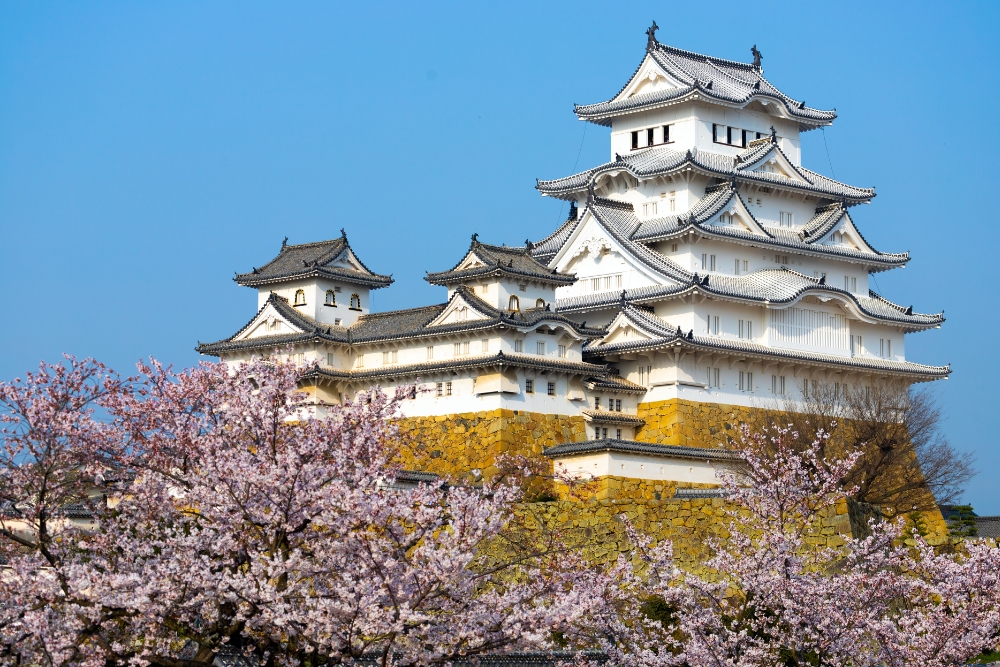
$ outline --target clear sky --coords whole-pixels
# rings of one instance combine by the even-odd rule
[[[947,311],[943,329],[907,336],[907,358],[929,364],[952,363],[953,378],[937,384],[951,442],[976,454],[981,472],[965,495],[981,514],[1000,514],[998,307],[994,278],[1000,269],[998,66],[999,3],[723,2],[348,3],[244,2],[3,3],[0,8],[0,286],[9,301],[0,325],[0,377],[8,379],[64,352],[94,356],[125,373],[146,354],[182,367],[196,362],[195,343],[230,336],[255,313],[256,292],[233,284],[231,277],[275,256],[285,235],[294,243],[333,238],[345,227],[353,247],[374,271],[393,274],[397,284],[375,293],[376,311],[442,301],[445,291],[422,280],[425,271],[447,269],[460,257],[474,231],[487,242],[517,244],[546,235],[566,216],[565,203],[539,197],[534,178],[557,178],[609,159],[608,129],[576,121],[571,105],[607,100],[622,86],[643,57],[646,27],[656,18],[660,42],[715,56],[749,61],[751,45],[759,46],[767,77],[789,95],[840,114],[832,128],[803,135],[804,165],[851,184],[878,188],[873,204],[852,209],[852,215],[875,248],[913,253],[909,267],[877,275],[877,288],[893,300],[922,312]]]

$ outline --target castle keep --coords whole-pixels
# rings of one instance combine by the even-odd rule
[[[604,481],[606,496],[656,502],[712,495],[716,468],[729,464],[729,454],[717,446],[733,426],[768,401],[792,402],[819,387],[869,386],[891,378],[920,383],[948,377],[949,367],[920,364],[906,359],[905,335],[941,326],[943,314],[923,314],[872,291],[869,276],[906,265],[908,253],[883,252],[869,245],[851,215],[858,205],[871,203],[875,190],[838,182],[803,167],[800,134],[834,123],[835,112],[812,108],[777,89],[766,79],[757,50],[752,65],[705,56],[657,43],[653,26],[642,61],[622,89],[607,101],[574,108],[578,119],[610,128],[609,161],[577,174],[537,183],[540,194],[570,202],[569,218],[552,233],[518,247],[485,243],[474,234],[467,253],[449,268],[428,274],[426,280],[448,291],[443,303],[393,312],[371,313],[370,292],[393,282],[362,263],[343,234],[332,240],[282,247],[275,259],[235,278],[238,283],[258,290],[258,313],[233,336],[197,349],[231,363],[289,348],[304,370],[303,386],[314,396],[318,412],[376,384],[388,387],[420,381],[428,390],[407,402],[402,426],[419,443],[406,466],[433,473],[488,469],[501,451],[541,456]]]

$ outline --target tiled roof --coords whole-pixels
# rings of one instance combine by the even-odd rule
[[[545,322],[559,322],[582,336],[593,338],[602,335],[602,329],[584,327],[557,312],[544,309],[530,309],[520,312],[501,311],[482,300],[461,285],[448,303],[417,308],[362,315],[351,327],[341,327],[318,322],[301,314],[288,304],[287,300],[272,293],[264,307],[269,304],[303,332],[236,340],[256,319],[260,312],[236,334],[224,340],[207,344],[199,344],[196,350],[204,354],[216,355],[237,350],[275,349],[296,343],[313,340],[352,345],[435,336],[444,334],[488,330],[500,327],[529,328]],[[441,325],[429,326],[451,302],[460,297],[486,317]]]
[[[612,451],[626,453],[646,454],[656,456],[701,460],[738,460],[737,454],[723,449],[653,444],[628,440],[614,439],[598,439],[581,442],[567,443],[548,448],[544,452],[545,456],[551,458],[605,451]]]
[[[724,489],[720,488],[677,488],[673,499],[701,499],[722,498],[726,497],[726,493]]]
[[[238,284],[246,286],[259,286],[308,277],[325,277],[368,286],[374,288],[386,287],[392,283],[391,276],[378,275],[372,272],[355,256],[363,270],[332,266],[339,259],[350,250],[346,235],[342,232],[342,237],[332,240],[296,245],[283,244],[279,255],[263,266],[248,273],[238,274],[234,279]]]
[[[993,538],[1000,538],[1000,516],[978,516],[974,518],[978,537]]]
[[[903,265],[910,260],[908,253],[885,253],[841,246],[817,245],[819,240],[848,214],[842,202],[818,208],[814,217],[804,225],[801,232],[765,226],[755,217],[738,191],[729,181],[707,188],[705,196],[701,199],[686,213],[641,221],[632,239],[646,244],[666,240],[697,231],[701,236],[731,239],[747,242],[762,247],[770,247],[818,256],[833,256],[850,261],[855,260],[882,270]],[[766,236],[737,227],[705,224],[726,208],[737,198]]]
[[[647,387],[630,381],[614,375],[609,375],[605,377],[597,377],[589,378],[583,383],[587,388],[592,390],[603,391],[614,393],[626,393],[643,394],[647,392]]]
[[[600,410],[583,410],[582,413],[586,421],[601,423],[617,424],[635,426],[642,426],[646,424],[645,420],[633,415],[619,412]]]
[[[778,102],[790,118],[797,119],[803,130],[831,124],[836,115],[835,111],[818,110],[805,106],[804,102],[794,100],[775,88],[763,75],[762,70],[754,65],[715,58],[656,43],[654,48],[648,52],[654,61],[681,84],[681,88],[667,88],[629,98],[616,100],[624,88],[609,101],[587,105],[576,105],[575,112],[580,118],[603,125],[610,125],[613,117],[653,108],[694,96],[732,106],[743,107],[754,99]]]
[[[547,237],[533,244],[532,254],[539,262],[548,263],[555,255],[572,233],[580,222],[580,217],[574,217],[567,220],[554,232]]]
[[[676,172],[689,167],[708,175],[728,180],[735,177],[737,181],[807,193],[835,200],[843,200],[849,204],[866,203],[875,196],[874,188],[861,188],[841,183],[801,167],[797,167],[803,180],[797,180],[780,174],[751,170],[752,164],[740,162],[738,158],[702,150],[694,149],[682,152],[666,147],[655,147],[620,155],[618,160],[601,165],[584,172],[558,179],[537,181],[536,188],[544,195],[560,198],[577,198],[602,173],[626,171],[637,179],[643,180]]]
[[[950,366],[931,366],[902,361],[863,356],[848,357],[832,354],[798,351],[782,348],[776,348],[740,339],[734,339],[696,334],[692,330],[686,333],[645,310],[627,303],[621,311],[638,326],[653,337],[650,339],[608,344],[593,343],[584,348],[585,358],[597,359],[613,355],[672,347],[700,351],[717,351],[766,360],[778,358],[824,366],[845,367],[860,371],[871,370],[888,374],[929,380],[947,377],[950,373]]]
[[[631,205],[600,198],[593,198],[588,201],[588,208],[595,219],[606,231],[634,257],[655,273],[674,281],[685,283],[691,280],[693,274],[684,269],[668,258],[642,244],[636,242],[631,239],[639,224]]]
[[[561,274],[539,262],[532,254],[530,247],[514,247],[487,245],[478,241],[474,234],[472,243],[466,256],[470,253],[480,261],[481,265],[463,269],[459,269],[465,259],[447,272],[428,273],[425,279],[432,284],[449,285],[476,278],[506,276],[560,285],[572,284],[575,280],[575,276]]]

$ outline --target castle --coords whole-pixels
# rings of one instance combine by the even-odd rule
[[[409,464],[422,471],[449,472],[489,467],[504,450],[544,457],[597,478],[627,480],[646,497],[710,495],[717,467],[728,464],[721,433],[767,400],[793,401],[818,387],[874,384],[890,378],[919,383],[947,377],[951,369],[906,360],[904,335],[941,326],[944,314],[922,314],[870,290],[870,275],[906,265],[909,255],[878,251],[867,242],[850,215],[855,206],[872,202],[875,190],[839,183],[802,166],[800,134],[832,124],[836,112],[811,108],[781,92],[765,78],[756,46],[753,64],[718,59],[659,44],[653,24],[642,61],[622,89],[608,101],[575,107],[578,119],[611,128],[610,161],[577,174],[536,183],[541,195],[570,201],[569,218],[551,234],[520,247],[486,244],[473,235],[468,251],[449,269],[428,274],[426,280],[447,289],[446,302],[407,310],[371,313],[370,291],[390,285],[392,278],[372,271],[354,252],[344,234],[330,241],[283,246],[276,258],[234,279],[258,291],[258,313],[232,337],[196,348],[231,363],[288,349],[304,370],[303,388],[312,394],[318,412],[376,384],[388,387],[419,381],[427,390],[408,402],[401,423],[420,443]]]

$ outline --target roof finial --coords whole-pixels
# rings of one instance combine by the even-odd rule
[[[286,237],[288,236],[284,237],[282,244],[282,249],[284,249],[287,247],[288,237]]]
[[[594,187],[594,183],[592,179],[588,184],[587,190],[588,194],[588,203],[593,202],[596,197]]]
[[[771,137],[774,140],[776,140],[776,130],[774,126],[773,125],[770,127]]]
[[[762,58],[761,52],[757,49],[756,44],[752,46],[751,52],[754,58],[753,66],[760,70],[762,66],[761,64]]]
[[[526,239],[525,243],[526,249],[528,253],[531,253],[534,247],[534,244],[529,240],[531,239]]]
[[[647,43],[647,51],[651,51],[655,49],[658,43],[655,36],[655,32],[659,29],[654,19],[652,24],[646,32],[648,38]]]
[[[478,233],[473,233],[471,237],[472,244],[474,245],[478,244]]]
[[[569,212],[568,219],[571,220],[577,220],[578,210],[577,203],[575,200],[570,202]]]
[[[626,294],[626,289],[621,292],[620,302],[622,307],[624,308],[627,303]]]
[[[346,240],[346,232],[344,228],[341,228],[341,238]]]

